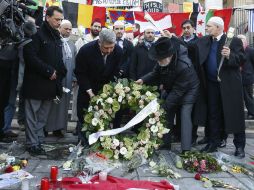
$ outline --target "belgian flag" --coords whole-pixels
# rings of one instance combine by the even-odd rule
[[[76,3],[63,1],[62,3],[64,14],[64,18],[68,20],[72,23],[73,27],[76,28],[80,25],[81,25],[86,28],[90,28],[92,21],[96,19],[100,19],[102,23],[102,26],[105,26],[106,16],[106,8],[102,7],[98,7],[90,5]]]

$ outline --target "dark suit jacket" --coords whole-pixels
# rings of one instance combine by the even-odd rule
[[[148,56],[148,50],[143,41],[142,43],[137,45],[134,49],[132,55],[132,57],[130,65],[130,79],[136,80],[140,78],[153,70],[154,67],[157,63],[157,61],[151,60]]]
[[[123,54],[122,61],[120,65],[120,70],[124,71],[123,72],[123,76],[122,77],[128,78],[129,74],[129,67],[131,60],[131,56],[134,48],[133,44],[129,41],[130,40],[124,39],[123,44]]]
[[[242,79],[243,85],[252,85],[254,82],[254,48],[248,47],[245,49],[246,61],[243,65],[242,68]]]
[[[92,89],[95,94],[103,87],[103,85],[113,80],[114,76],[118,76],[119,70],[119,65],[121,62],[122,54],[122,50],[117,44],[112,53],[108,55],[106,60],[106,64],[104,64],[104,60],[101,52],[99,47],[98,40],[96,40],[84,45],[79,51],[76,57],[76,61],[75,74],[77,78],[77,81],[79,85],[79,94],[87,94],[86,90]]]

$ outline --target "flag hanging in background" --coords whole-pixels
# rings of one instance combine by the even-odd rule
[[[174,32],[177,36],[180,36],[182,34],[182,30],[181,25],[184,20],[189,19],[189,17],[190,13],[171,13],[173,14],[169,14],[171,15],[172,25],[172,31],[170,32]]]
[[[161,30],[167,29],[172,27],[171,16],[168,14],[156,12],[151,12],[150,15],[154,20],[157,25],[158,26],[159,26]],[[135,23],[141,24],[140,25],[140,32],[142,32],[148,27],[154,29],[156,31],[158,31],[158,29],[153,25],[145,19],[144,18],[144,12],[134,12],[135,18]]]
[[[207,21],[212,17],[215,16],[221,17],[224,21],[224,31],[227,32],[229,27],[230,22],[232,14],[232,9],[224,9],[220,10],[210,10],[207,12],[202,11],[198,13],[196,24],[196,30],[197,36],[201,37],[205,35],[205,29]]]
[[[70,20],[73,25],[74,28],[77,28],[77,26],[81,25],[85,28],[90,28],[91,24],[94,19],[100,19],[102,23],[102,26],[105,26],[106,14],[106,8],[102,7],[98,7],[90,5],[81,4],[69,2],[65,2],[65,1],[61,4],[63,4],[63,8],[64,14],[65,19],[66,19]]]
[[[248,12],[248,31],[250,32],[254,32],[254,9],[250,10]]]
[[[109,16],[112,23],[113,23],[118,20],[124,21],[124,23],[127,23],[134,24],[134,20],[133,11],[124,11],[110,10],[109,12]]]

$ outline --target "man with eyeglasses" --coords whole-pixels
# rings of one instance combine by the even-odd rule
[[[32,154],[36,155],[45,153],[41,145],[44,143],[44,134],[43,129],[45,128],[49,114],[50,109],[54,99],[62,96],[62,80],[66,74],[66,69],[63,62],[62,45],[60,34],[58,29],[63,19],[63,10],[56,6],[52,6],[47,8],[45,21],[43,23],[40,29],[36,34],[32,36],[32,42],[28,43],[24,48],[25,71],[24,76],[23,86],[25,102],[26,128],[26,138],[27,150]]]
[[[113,81],[115,77],[119,77],[119,67],[123,55],[122,50],[119,46],[115,45],[116,41],[116,36],[114,32],[110,29],[106,29],[101,31],[99,35],[99,39],[86,44],[81,48],[76,57],[76,67],[74,72],[76,76],[79,87],[77,102],[77,112],[79,121],[82,125],[78,125],[78,130],[77,128],[79,138],[82,142],[82,144],[89,144],[85,136],[81,130],[84,119],[84,109],[88,109],[90,99],[98,93],[102,89],[103,85]]]

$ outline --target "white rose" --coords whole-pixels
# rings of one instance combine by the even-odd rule
[[[99,110],[99,114],[101,115],[104,115],[104,110]]]
[[[160,116],[160,112],[158,111],[154,113],[156,117],[159,117]]]
[[[125,155],[127,153],[127,149],[124,147],[123,146],[120,150],[120,154]]]
[[[94,108],[97,112],[99,109],[100,108],[96,105],[95,104]]]
[[[126,92],[127,94],[130,90],[130,88],[128,87],[124,87],[125,94]]]
[[[109,114],[112,114],[113,113],[111,107],[108,111]]]
[[[139,103],[139,105],[144,105],[144,101],[142,100],[140,100]]]
[[[88,111],[89,112],[91,112],[93,107],[91,106],[89,106]]]
[[[96,104],[102,103],[103,99],[99,98],[98,100],[97,98]]]
[[[95,126],[98,124],[99,120],[97,118],[93,118],[92,121],[92,125]]]
[[[99,112],[95,112],[94,115],[94,117],[98,119],[100,116]]]
[[[122,102],[123,97],[121,96],[118,97],[118,102]]]
[[[118,160],[119,159],[119,155],[117,154],[118,155],[114,155],[114,159]]]
[[[115,146],[119,146],[120,143],[118,139],[113,139],[113,143]]]
[[[156,135],[160,138],[163,138],[163,135],[160,133],[159,133]]]
[[[151,126],[151,131],[154,133],[158,132],[158,127],[154,125]]]
[[[106,101],[107,103],[112,104],[113,102],[113,100],[110,96]]]
[[[149,121],[150,124],[152,125],[156,123],[156,120],[154,118],[150,118]]]
[[[147,91],[146,93],[146,97],[147,95],[148,97],[153,95],[152,94],[150,91]]]

